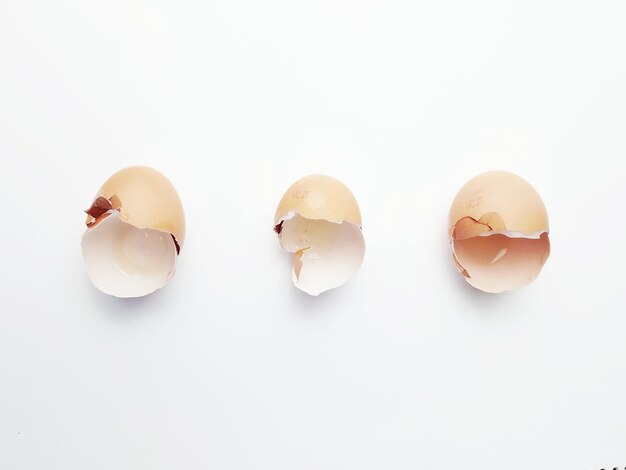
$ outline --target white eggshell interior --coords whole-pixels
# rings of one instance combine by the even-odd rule
[[[96,287],[103,292],[118,297],[140,297],[151,293],[165,285],[174,273],[177,253],[175,244],[170,234],[156,230],[138,228],[121,220],[117,211],[113,210],[109,215],[87,230],[82,239],[82,253],[89,277]]]
[[[294,262],[292,274],[295,286],[309,294],[316,295],[328,290],[342,285],[356,274],[362,263],[365,251],[365,246],[363,237],[360,227],[348,222],[336,223],[325,220],[308,219],[296,214],[292,217],[283,221],[280,236],[281,245],[287,251],[294,253]]]

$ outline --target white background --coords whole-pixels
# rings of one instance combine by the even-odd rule
[[[626,10],[625,2],[379,1],[172,1],[2,0],[0,4],[0,185],[3,203],[0,241],[3,248],[0,303],[0,468],[5,469],[567,469],[626,468],[626,300],[625,296]],[[175,276],[167,287],[144,299],[123,301],[100,294],[87,279],[79,251],[85,210],[104,179],[123,166],[148,163],[166,174],[178,189],[187,212],[188,231]],[[551,220],[552,255],[539,279],[526,289],[500,295],[485,295],[468,287],[451,262],[447,236],[447,210],[457,190],[471,176],[488,169],[509,169],[530,180],[544,198]],[[321,171],[345,181],[362,206],[367,253],[360,273],[344,287],[312,299],[291,286],[290,256],[281,251],[271,227],[274,210],[285,189],[299,177]]]

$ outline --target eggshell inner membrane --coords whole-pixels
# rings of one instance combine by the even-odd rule
[[[297,214],[290,214],[288,218],[283,219],[279,236],[282,247],[287,251],[294,253],[294,259],[292,275],[295,286],[311,295],[318,295],[327,290],[340,286],[349,280],[359,269],[363,261],[365,250],[364,240],[360,227],[345,221],[337,223],[319,219],[309,219]]]
[[[112,210],[83,235],[82,244],[83,257],[89,277],[96,287],[103,292],[118,297],[140,297],[153,292],[166,284],[174,273],[177,251],[172,235],[158,230],[138,228],[120,219],[118,211]]]
[[[483,291],[491,293],[497,293],[522,287],[530,283],[538,276],[550,253],[550,244],[547,231],[535,236],[521,236],[517,234],[510,236],[502,233],[478,234],[472,237],[452,240],[453,254],[457,266],[470,285]]]

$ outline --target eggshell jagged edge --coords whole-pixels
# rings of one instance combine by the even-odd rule
[[[297,288],[311,295],[316,296],[328,290],[341,286],[353,277],[359,269],[363,261],[365,250],[365,246],[361,228],[350,222],[346,221],[336,222],[323,219],[313,219],[305,218],[293,210],[284,216],[274,228],[278,235],[281,246],[284,250],[293,254],[292,281]]]

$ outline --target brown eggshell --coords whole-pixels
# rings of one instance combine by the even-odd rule
[[[365,246],[361,226],[362,222],[359,208],[354,196],[344,184],[334,178],[324,175],[312,175],[301,179],[289,188],[279,203],[274,222],[282,248],[293,254],[292,280],[295,286],[310,295],[316,296],[328,290],[341,286],[354,276],[361,266],[365,251]]]
[[[321,219],[336,223],[347,221],[361,228],[362,224],[361,215],[357,201],[351,191],[341,181],[326,175],[310,175],[299,180],[288,189],[282,198],[277,208],[274,221],[275,225],[280,223],[290,212],[295,212],[308,219]]]
[[[527,181],[512,173],[500,171],[492,171],[475,176],[463,186],[454,199],[449,215],[450,233],[455,264],[470,285],[485,292],[496,293],[519,288],[531,283],[539,274],[550,253],[547,212],[539,194]]]
[[[169,233],[173,235],[178,246],[182,247],[185,236],[185,217],[181,201],[176,190],[169,180],[161,173],[154,169],[146,166],[131,166],[117,172],[107,179],[94,198],[103,197],[111,201],[114,207],[120,211],[120,219],[138,228],[151,229]],[[89,214],[87,220],[88,225],[93,219]]]

